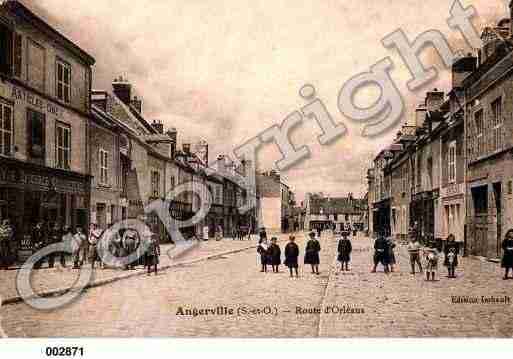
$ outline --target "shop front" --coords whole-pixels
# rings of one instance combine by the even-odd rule
[[[410,209],[411,216],[410,219],[411,221],[410,225],[414,226],[416,222],[421,240],[427,244],[427,241],[435,240],[435,216],[436,202],[440,196],[439,190],[428,191],[415,194],[413,197]]]
[[[387,235],[391,233],[391,203],[390,199],[386,199],[382,201],[374,204],[373,211],[374,209],[374,226],[373,231],[377,234],[383,234]]]
[[[30,255],[33,243],[32,238],[32,230],[39,221],[47,225],[58,223],[62,226],[68,226],[72,228],[81,227],[87,232],[89,225],[89,217],[88,212],[90,196],[91,180],[90,176],[45,167],[8,158],[0,158],[0,218],[9,219],[13,227],[15,240],[13,250],[18,258]]]

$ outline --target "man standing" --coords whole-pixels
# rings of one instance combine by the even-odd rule
[[[373,269],[370,273],[376,273],[378,264],[381,263],[384,268],[384,272],[388,274],[389,273],[388,252],[388,243],[384,235],[384,233],[380,233],[377,238],[374,245],[375,252],[374,255],[374,265]]]
[[[410,238],[410,242],[408,245],[408,252],[410,256],[410,260],[411,268],[412,269],[411,274],[415,275],[415,264],[418,264],[419,270],[421,274],[423,272],[422,265],[420,259],[420,255],[421,245],[418,238],[418,233],[414,227],[411,231]]]

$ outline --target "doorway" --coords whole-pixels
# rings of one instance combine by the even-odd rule
[[[495,201],[496,215],[497,213],[496,222],[497,226],[496,231],[497,235],[496,242],[496,253],[497,258],[501,258],[502,230],[502,185],[499,181],[499,183],[494,183],[493,186]]]

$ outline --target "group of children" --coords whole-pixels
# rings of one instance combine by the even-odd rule
[[[442,252],[437,246],[433,244],[426,248],[421,250],[421,246],[418,236],[414,234],[407,248],[410,256],[411,274],[415,274],[416,265],[421,273],[423,270],[421,260],[421,251],[424,255],[426,263],[426,281],[435,281],[436,275],[438,271],[439,262]],[[444,266],[447,267],[448,273],[448,278],[456,278],[455,271],[458,265],[459,246],[455,239],[455,236],[451,234],[448,237],[443,250],[444,258]]]
[[[267,266],[271,265],[274,273],[279,273],[279,267],[282,263],[281,258],[282,253],[277,241],[276,237],[271,238],[271,244],[268,245],[266,236],[261,236],[257,251],[260,257],[261,265],[261,272],[267,272]],[[299,263],[298,259],[301,251],[295,241],[296,240],[294,236],[289,236],[289,242],[286,246],[284,252],[285,260],[283,264],[289,268],[290,273],[290,277],[299,277]],[[305,264],[311,265],[312,270],[312,274],[319,275],[320,255],[321,247],[319,242],[314,233],[313,232],[309,234],[310,239],[307,243],[305,251]]]

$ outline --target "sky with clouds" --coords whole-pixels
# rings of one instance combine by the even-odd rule
[[[353,76],[364,71],[387,55],[396,63],[391,76],[403,94],[407,107],[403,121],[413,114],[413,110],[426,91],[436,87],[447,90],[450,82],[450,75],[434,52],[426,51],[422,57],[426,64],[433,63],[441,70],[438,79],[414,94],[405,89],[410,76],[399,56],[381,45],[381,38],[401,27],[411,39],[426,30],[435,29],[447,35],[455,50],[464,49],[465,43],[459,34],[450,30],[446,21],[453,0],[358,0],[297,1],[293,0],[137,0],[22,0],[25,4],[96,58],[93,88],[110,90],[112,80],[121,75],[133,84],[137,95],[144,100],[143,111],[148,120],[159,119],[167,126],[178,128],[179,142],[195,142],[203,139],[210,143],[211,157],[230,151],[307,104],[297,93],[304,84],[313,84],[334,119],[345,123],[349,130],[345,136],[328,146],[320,146],[316,140],[321,131],[315,124],[307,121],[293,131],[291,138],[296,145],[309,145],[311,157],[282,174],[301,199],[306,192],[324,192],[333,196],[354,193],[361,196],[366,192],[365,173],[374,155],[391,142],[399,127],[378,138],[368,139],[361,136],[361,124],[351,123],[341,115],[337,107],[337,97],[344,83]],[[475,23],[479,29],[507,16],[507,0],[462,0],[463,5],[474,5],[478,13]],[[264,146],[258,154],[260,169],[270,169],[280,156],[276,146],[270,144]],[[368,90],[356,97],[359,105],[373,104],[378,93]]]

